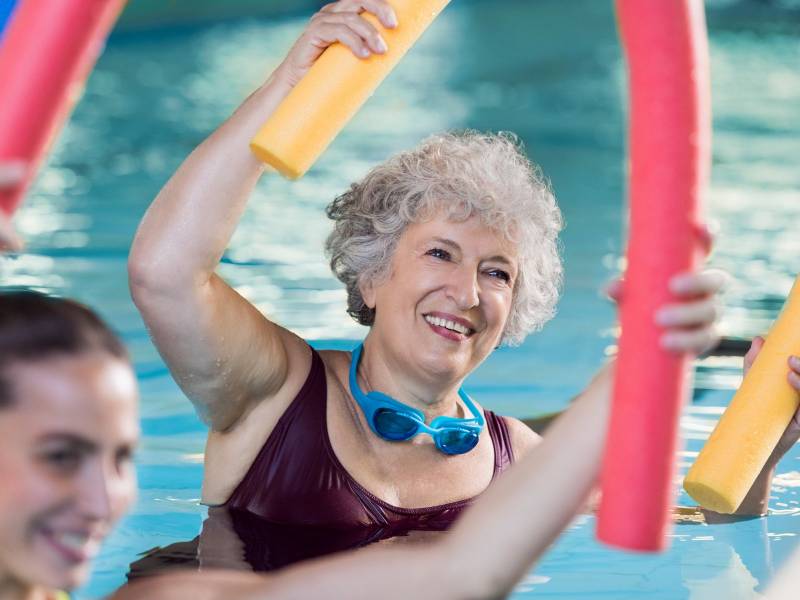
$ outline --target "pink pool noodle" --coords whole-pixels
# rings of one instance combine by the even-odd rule
[[[612,408],[601,477],[602,493],[596,534],[601,541],[629,550],[656,551],[664,549],[674,491],[673,479],[679,415],[688,391],[688,357],[678,356],[661,349],[659,340],[664,330],[653,322],[657,308],[676,299],[668,290],[668,280],[677,273],[694,268],[702,258],[704,247],[698,228],[701,194],[708,175],[710,140],[710,105],[707,38],[702,0],[617,0],[619,27],[628,62],[631,100],[630,150],[630,225],[625,282],[621,310],[621,333]]]
[[[0,210],[10,215],[19,205],[49,145],[80,95],[84,81],[102,50],[107,36],[124,4],[124,0],[22,0],[16,7],[0,45],[0,161],[20,160],[26,163],[26,174],[21,185],[0,192]]]

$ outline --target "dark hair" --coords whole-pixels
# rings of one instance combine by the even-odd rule
[[[11,386],[4,376],[4,370],[13,362],[39,361],[57,355],[73,355],[93,351],[102,351],[122,360],[129,360],[127,351],[122,343],[103,321],[89,308],[72,300],[54,297],[32,291],[0,291],[0,408],[7,407],[13,401]]]

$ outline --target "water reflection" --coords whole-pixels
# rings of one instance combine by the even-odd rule
[[[684,586],[689,590],[689,600],[716,600],[723,598],[730,600],[742,600],[764,597],[757,592],[758,581],[747,568],[738,554],[730,546],[704,543],[693,546],[693,550],[682,558],[681,569]]]
[[[675,536],[679,544],[688,541],[680,557],[682,583],[689,591],[689,600],[715,600],[722,598],[735,600],[761,597],[759,593],[773,574],[774,568],[768,530],[769,519],[760,517],[754,518],[733,517],[712,513],[694,508],[686,508],[676,511],[678,525]],[[707,524],[705,535],[687,535],[681,533],[681,524]]]
[[[290,525],[267,521],[250,512],[213,506],[209,511],[199,536],[189,541],[177,542],[163,548],[154,548],[130,565],[127,577],[131,581],[138,578],[157,575],[167,569],[179,568],[191,570],[221,568],[261,572],[267,572],[305,560],[347,550],[361,548],[373,544],[426,544],[439,537],[451,522],[427,522],[424,529],[410,530],[402,527],[374,526],[355,528],[331,528],[316,526]]]

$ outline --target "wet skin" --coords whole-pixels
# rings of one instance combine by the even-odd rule
[[[11,386],[12,404],[0,410],[0,437],[3,447],[0,457],[0,481],[14,484],[0,486],[0,585],[39,585],[56,589],[71,589],[85,581],[92,559],[104,538],[135,498],[136,482],[131,456],[139,436],[136,381],[129,364],[104,354],[87,353],[73,356],[62,355],[34,362],[14,363],[3,369],[3,380]]]

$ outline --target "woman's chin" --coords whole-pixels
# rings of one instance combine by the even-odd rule
[[[472,365],[472,354],[464,348],[456,347],[457,348],[449,347],[445,344],[432,344],[427,347],[425,352],[420,353],[424,358],[424,369],[432,376],[444,381],[461,379],[468,375],[477,365]]]
[[[58,590],[69,591],[82,586],[88,579],[91,564],[87,563],[72,567],[66,570],[53,571],[44,583],[47,587]]]
[[[28,580],[49,589],[68,591],[82,586],[88,579],[91,567],[91,561],[86,561],[66,566],[62,564],[53,564],[51,560],[30,561],[30,576]]]

